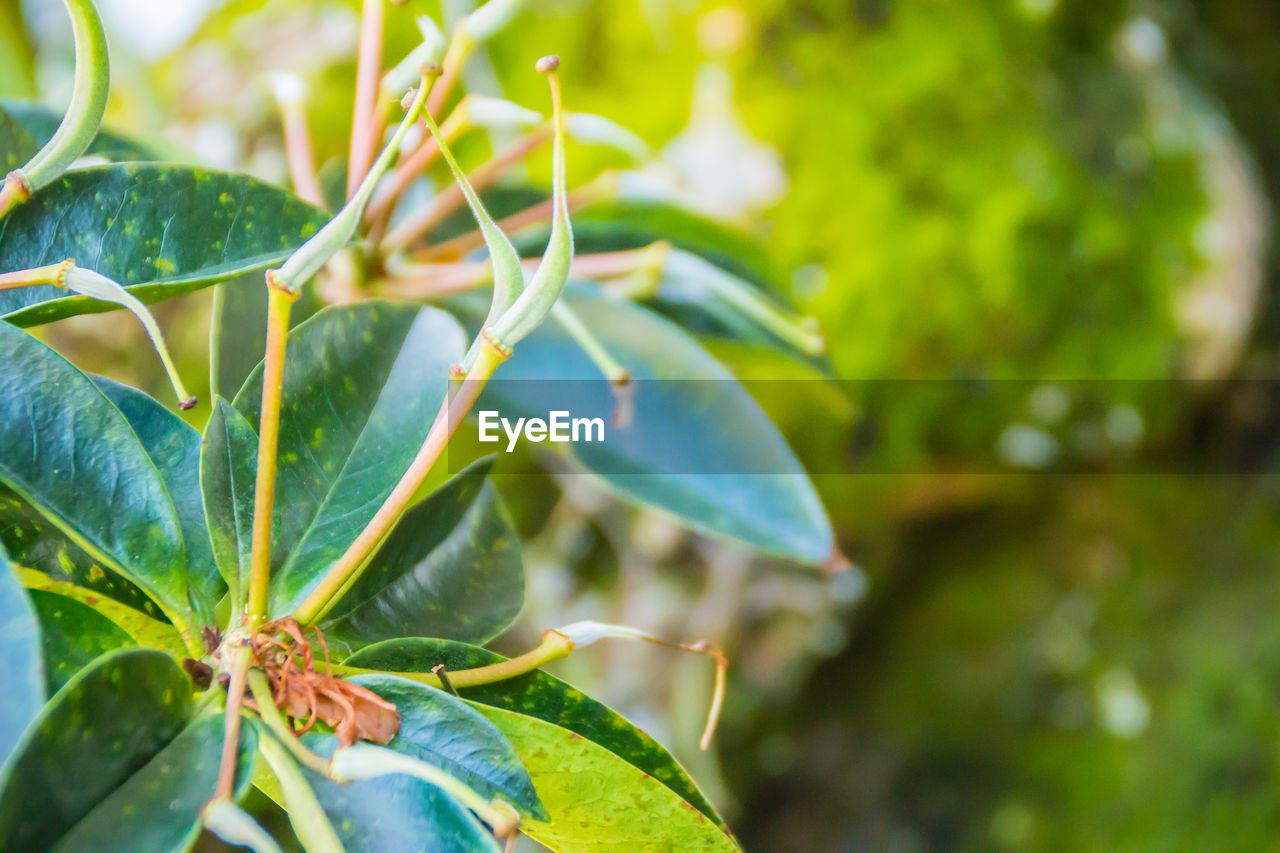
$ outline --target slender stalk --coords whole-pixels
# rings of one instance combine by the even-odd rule
[[[324,615],[359,576],[368,559],[406,510],[446,447],[450,438],[477,398],[480,392],[498,366],[511,354],[485,337],[485,343],[480,349],[476,363],[451,396],[447,395],[417,455],[390,494],[367,525],[292,614],[303,625],[313,624]]]
[[[293,91],[288,90],[291,83],[281,83],[277,88],[277,100],[280,108],[287,164],[295,193],[301,198],[319,207],[325,207],[326,203],[318,180],[309,128],[303,104],[302,87],[299,80]]]
[[[559,631],[549,630],[543,632],[542,642],[536,648],[519,656],[487,666],[464,670],[450,670],[447,679],[456,688],[466,688],[508,680],[540,668],[548,663],[568,657],[576,644]],[[435,687],[443,687],[443,681],[434,672],[389,672],[389,674],[420,682]],[[371,673],[381,671],[334,664],[334,672],[344,676]]]
[[[399,199],[411,183],[433,162],[440,152],[440,144],[435,136],[427,133],[417,148],[396,165],[386,183],[386,187],[370,203],[366,212],[366,221],[384,225]],[[456,112],[441,124],[441,134],[447,143],[451,143],[464,127],[464,123],[455,119]]]
[[[403,263],[391,266],[385,293],[400,297],[434,298],[479,287],[492,281],[491,265],[485,261],[458,261],[449,263]],[[652,268],[654,259],[665,242],[647,248],[574,256],[571,266],[571,275],[578,278],[607,279],[647,272]],[[539,259],[521,259],[521,265],[526,272],[533,272],[539,263]]]
[[[298,297],[297,293],[277,285],[273,271],[267,271],[268,302],[267,335],[264,363],[262,398],[259,431],[258,466],[255,488],[255,501],[252,534],[251,567],[247,614],[251,625],[255,626],[265,621],[268,599],[271,555],[270,550],[276,476],[281,394],[289,318],[292,306]]]
[[[383,247],[388,250],[404,249],[441,222],[466,201],[466,197],[461,187],[455,184],[444,190],[419,211],[408,217],[388,233],[383,242]],[[492,185],[500,175],[514,164],[524,159],[552,138],[553,128],[549,122],[539,126],[479,167],[469,176],[472,187],[478,191]],[[441,87],[439,83],[432,89],[432,95]]]
[[[241,720],[240,710],[243,698],[247,673],[252,660],[252,650],[247,646],[240,646],[231,667],[226,702],[224,740],[218,780],[212,800],[230,799],[233,790]]]
[[[303,847],[309,853],[343,853],[344,848],[306,778],[284,749],[272,738],[259,738],[258,749],[279,782],[291,825]]]
[[[0,291],[32,286],[51,285],[66,289],[65,276],[75,264],[70,258],[60,262],[40,267],[16,271],[0,274]]]
[[[479,231],[469,231],[454,238],[429,246],[416,257],[423,260],[449,260],[463,257],[483,244],[483,238]],[[605,173],[592,181],[568,193],[567,201],[570,212],[576,211],[609,197],[615,192],[617,183],[616,174]],[[511,234],[525,228],[551,221],[555,211],[553,198],[541,202],[497,220],[498,227],[506,233]]]
[[[248,673],[247,683],[258,708],[259,716],[296,759],[311,770],[324,775],[329,775],[329,762],[307,749],[296,736],[291,726],[275,704],[275,699],[266,675],[262,670],[254,669]]]
[[[631,372],[615,360],[604,345],[589,327],[565,301],[559,300],[552,305],[551,315],[588,356],[609,382],[621,385],[627,384],[631,378]]]
[[[210,397],[211,403],[215,401],[219,393],[220,359],[220,345],[222,326],[222,317],[226,299],[225,284],[220,283],[213,286],[209,339],[209,369]]]
[[[476,40],[459,28],[452,36],[442,64],[442,73],[439,83],[431,92],[427,105],[427,112],[433,116],[439,115],[445,101],[455,84],[461,69],[475,48]]]
[[[356,88],[349,158],[347,186],[347,199],[352,198],[372,164],[378,141],[374,135],[377,122],[374,112],[377,106],[381,69],[384,22],[383,0],[364,0],[362,7]]]
[[[21,171],[16,170],[7,174],[0,189],[0,219],[4,218],[10,211],[24,203],[30,198],[32,190],[30,185]]]

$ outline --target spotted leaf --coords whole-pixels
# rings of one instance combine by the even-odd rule
[[[188,166],[148,163],[128,163],[72,170],[48,185],[0,222],[0,272],[36,267],[70,258],[126,286],[141,300],[149,303],[186,293],[247,272],[280,263],[326,222],[328,215],[279,188],[250,177]],[[120,306],[74,295],[51,285],[0,291],[0,317],[18,325],[29,326],[76,314],[114,310]]]
[[[491,457],[466,468],[405,514],[359,579],[331,615],[326,631],[352,645],[408,636],[440,637],[484,644],[507,628],[518,614],[523,602],[524,578],[518,536],[496,490],[486,477],[492,465]]]
[[[0,772],[0,837],[5,840],[5,850],[24,851],[45,850],[93,810],[96,805],[151,761],[183,728],[191,707],[190,681],[174,661],[159,651],[127,649],[106,654],[70,680],[44,707],[28,728]]]
[[[542,671],[533,672],[492,684],[461,688],[458,692],[463,698],[541,719],[569,730],[596,743],[660,782],[713,821],[721,823],[719,816],[674,757],[653,738],[611,709],[567,684]],[[367,647],[345,661],[352,666],[396,672],[428,672],[439,663],[452,671],[488,666],[505,659],[492,651],[461,643],[435,639],[407,638],[388,641]]]

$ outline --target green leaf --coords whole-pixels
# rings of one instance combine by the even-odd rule
[[[569,685],[542,671],[534,672],[491,684],[460,689],[459,694],[465,699],[535,717],[565,728],[596,743],[659,781],[718,824],[723,824],[716,812],[672,755],[657,741],[610,708]],[[371,645],[345,660],[346,665],[396,672],[428,672],[439,663],[454,671],[491,665],[506,659],[494,652],[461,643],[435,639],[408,638]]]
[[[273,528],[272,614],[282,615],[292,610],[319,580],[323,570],[339,557],[388,496],[419,449],[446,394],[449,366],[460,361],[464,351],[464,334],[452,317],[437,309],[375,301],[325,309],[290,333],[282,392],[278,471]],[[261,400],[261,368],[257,369],[237,395],[233,404],[252,423],[258,423]]]
[[[237,606],[242,606],[248,588],[257,461],[257,436],[252,425],[223,398],[217,397],[213,413],[206,426],[200,461],[200,480],[208,529],[219,571],[231,590]]]
[[[137,586],[115,572],[107,561],[98,559],[83,549],[23,498],[0,483],[0,543],[8,550],[14,563],[94,594],[106,597],[160,620],[167,618],[153,599]]]
[[[54,853],[131,850],[164,853],[188,850],[201,831],[200,814],[217,784],[224,733],[224,721],[222,715],[209,715],[191,724],[144,766],[116,788],[52,847]],[[232,798],[239,799],[247,791],[257,748],[257,734],[254,726],[241,726],[236,782]]]
[[[518,614],[523,603],[524,579],[518,536],[494,486],[486,479],[492,464],[492,456],[470,465],[405,514],[341,604],[332,613],[325,631],[351,643],[365,643],[407,636],[433,636],[484,644],[505,630]]]
[[[33,569],[19,568],[18,575],[22,583],[28,590],[45,592],[83,604],[108,619],[124,631],[138,645],[163,651],[176,658],[182,658],[190,653],[181,636],[173,625],[152,618],[134,608],[110,598],[101,596],[88,589],[69,583],[51,579],[47,574]]]
[[[7,851],[42,851],[89,813],[104,798],[155,757],[182,730],[191,709],[191,683],[169,656],[157,651],[128,649],[106,654],[70,680],[42,709],[0,771],[0,838],[5,839]]]
[[[569,444],[570,454],[621,496],[669,511],[701,532],[733,537],[766,552],[811,563],[821,562],[832,552],[833,536],[828,518],[804,470],[771,421],[735,378],[681,329],[644,308],[620,300],[580,293],[565,295],[571,307],[636,381],[631,425],[608,429],[606,442]],[[545,323],[519,345],[481,397],[476,409],[497,409],[504,416],[546,417],[550,410],[567,410],[575,416],[601,416],[607,421],[615,406],[612,390],[591,360],[558,324]],[[479,323],[478,304],[457,302],[469,322]]]
[[[58,354],[22,330],[0,322],[0,362],[6,366],[0,377],[0,457],[0,479],[94,560],[142,589],[160,604],[173,622],[188,631],[213,620],[201,598],[188,599],[191,577],[187,571],[180,522],[163,479],[125,417],[96,384]]]
[[[495,853],[499,849],[493,838],[470,813],[437,788],[415,778],[393,775],[343,784],[333,783],[317,773],[304,770],[306,777],[344,846],[349,852],[406,853],[413,851],[429,851],[443,853]],[[302,739],[307,747],[321,756],[330,756],[338,744],[335,736],[311,732]]]
[[[40,146],[22,124],[6,110],[0,108],[0,171],[7,173],[22,166],[38,151]]]
[[[183,535],[190,591],[201,603],[200,612],[211,613],[226,590],[218,576],[206,521],[200,484],[201,435],[197,431],[149,395],[104,377],[92,376],[93,381],[124,415],[161,475],[173,503]]]
[[[33,590],[29,594],[39,620],[46,689],[49,694],[55,693],[74,675],[103,653],[135,644],[133,638],[108,618],[89,606],[73,599],[48,592]]]
[[[33,138],[33,153],[41,147],[52,137],[63,118],[63,114],[41,103],[33,101],[8,99],[0,102],[0,106]],[[143,161],[156,159],[156,153],[142,142],[106,129],[101,129],[86,151],[85,155],[94,155],[115,161]]]
[[[734,851],[740,849],[722,828],[655,779],[595,743],[571,731],[536,718],[477,703],[476,708],[502,731],[520,755],[551,817],[548,822],[525,820],[520,828],[536,840],[562,853],[611,849],[624,850]]]
[[[0,549],[0,683],[5,684],[4,697],[0,704],[0,762],[9,755],[28,724],[39,712],[46,696],[40,648],[40,627],[32,604],[4,555]]]
[[[152,303],[281,262],[327,221],[327,215],[283,190],[250,177],[187,166],[129,163],[73,170],[40,191],[0,222],[0,271],[27,269],[70,258],[128,287],[143,302]],[[114,310],[118,305],[71,295],[53,285],[0,292],[0,317],[24,327],[76,314]]]
[[[371,690],[394,704],[401,715],[401,728],[388,747],[436,766],[488,798],[502,797],[525,814],[546,818],[546,813],[520,760],[500,732],[465,702],[437,689],[393,675],[372,674],[352,677],[351,681]]]

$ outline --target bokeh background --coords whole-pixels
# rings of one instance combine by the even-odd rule
[[[500,648],[524,649],[540,629],[584,617],[631,624],[675,638],[711,637],[734,661],[723,728],[711,753],[696,748],[711,678],[705,660],[603,644],[558,665],[558,673],[619,708],[667,743],[723,809],[748,850],[1252,850],[1272,848],[1280,830],[1280,486],[1274,441],[1280,410],[1266,389],[1280,364],[1272,199],[1280,189],[1280,7],[1270,0],[1068,2],[1064,0],[541,0],[526,11],[468,67],[468,87],[536,105],[545,97],[532,60],[559,52],[570,107],[608,115],[653,146],[656,161],[623,177],[640,185],[660,183],[691,207],[733,224],[757,240],[753,261],[798,309],[817,318],[829,344],[825,365],[713,341],[714,350],[743,377],[804,380],[806,406],[763,400],[812,472],[853,568],[834,575],[754,557],[734,545],[691,536],[662,518],[615,503],[580,477],[517,475],[500,482],[524,536],[531,593],[520,623]],[[309,119],[321,162],[342,155],[350,121],[358,4],[334,0],[98,0],[111,29],[114,87],[109,122],[136,135],[161,138],[175,157],[287,180],[269,73],[288,68],[310,83]],[[0,0],[0,94],[66,103],[72,56],[61,6],[52,0]],[[65,320],[42,332],[91,369],[165,393],[151,350],[128,317],[103,315]],[[157,306],[187,376],[204,374],[208,293]],[[950,395],[919,390],[921,378],[962,390],[1011,383],[959,416]],[[570,153],[577,181],[626,164],[586,147]],[[412,24],[389,27],[387,56],[399,57],[414,40]],[[465,0],[410,4],[451,19],[471,8]],[[547,164],[535,158],[526,178],[545,183]]]

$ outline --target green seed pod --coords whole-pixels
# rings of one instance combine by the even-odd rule
[[[486,326],[502,315],[516,300],[524,286],[523,272],[518,253],[505,233],[497,226],[459,165],[438,125],[427,111],[423,118],[467,201],[488,249],[493,266],[494,294],[490,309],[485,322]],[[473,364],[477,353],[477,345],[473,345],[463,362],[467,369]]]
[[[423,113],[428,93],[438,74],[438,65],[422,68],[421,83],[393,137],[383,149],[349,201],[324,227],[289,257],[279,270],[275,271],[273,277],[277,286],[295,295],[305,282],[315,275],[337,252],[347,245],[355,234],[376,184],[392,163],[408,130]]]
[[[73,91],[68,109],[56,132],[39,152],[24,166],[5,177],[4,189],[0,193],[0,217],[57,178],[86,151],[96,136],[104,114],[109,90],[109,68],[107,44],[102,24],[92,0],[64,0],[72,22],[76,57]]]
[[[230,800],[222,799],[212,803],[204,810],[203,823],[208,830],[229,845],[248,848],[255,853],[282,853],[281,849],[271,836],[246,812]]]
[[[573,236],[569,213],[564,144],[564,122],[559,83],[556,73],[559,63],[559,57],[547,56],[538,61],[536,70],[547,75],[552,97],[554,133],[553,168],[553,220],[548,244],[537,270],[517,300],[489,327],[489,334],[494,340],[507,347],[512,347],[541,323],[562,292],[567,279],[574,252]]]
[[[195,406],[198,401],[196,397],[188,395],[170,355],[162,333],[149,309],[137,298],[118,283],[94,271],[69,264],[57,284],[72,292],[123,306],[134,314],[144,326],[165,368],[178,399],[179,408],[186,410]]]

